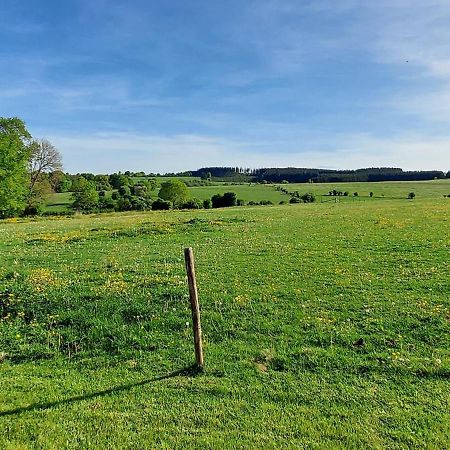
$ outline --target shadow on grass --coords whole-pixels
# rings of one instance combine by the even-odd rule
[[[191,377],[195,376],[201,373],[202,369],[195,365],[187,367],[168,374],[137,382],[114,387],[100,391],[90,393],[52,402],[31,404],[31,405],[10,410],[0,412],[0,417],[20,414],[25,412],[43,410],[84,400],[88,400],[93,398],[105,396],[116,393],[129,390],[133,388],[146,385],[155,382],[176,377],[178,376]]]

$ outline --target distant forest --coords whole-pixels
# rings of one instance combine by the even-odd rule
[[[337,170],[305,168],[272,168],[250,169],[238,167],[206,167],[194,171],[181,173],[175,175],[196,176],[205,179],[223,179],[235,181],[271,182],[280,183],[284,182],[295,183],[313,182],[318,183],[351,182],[403,181],[414,181],[450,178],[450,171],[446,173],[442,171],[404,171],[400,168],[368,168],[353,170]]]

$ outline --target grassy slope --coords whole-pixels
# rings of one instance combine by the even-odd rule
[[[314,446],[321,447],[445,447],[450,437],[449,283],[450,207],[449,199],[419,200],[397,200],[234,209],[209,211],[104,215],[32,222],[0,223],[1,290],[15,293],[16,299],[39,317],[34,331],[19,317],[0,322],[1,347],[11,354],[0,366],[0,448],[127,447],[262,447]],[[195,249],[203,318],[207,367],[203,375],[175,372],[189,367],[193,359],[186,292],[183,282],[182,248],[190,244]],[[32,361],[34,353],[51,359]],[[352,345],[362,337],[364,346]],[[60,316],[48,318],[48,310]]]
[[[414,192],[424,198],[434,198],[450,194],[450,179],[425,182],[391,182],[369,183],[350,183],[296,184],[278,185],[290,191],[297,191],[301,193],[312,192],[318,196],[325,195],[331,190],[336,189],[342,191],[348,191],[352,196],[355,191],[361,196],[356,200],[361,201],[367,197],[372,190],[375,197],[392,198],[406,198],[409,192]],[[242,199],[246,202],[253,201],[258,202],[264,200],[269,200],[275,203],[289,200],[289,196],[276,190],[274,185],[242,184],[217,183],[216,186],[189,187],[192,197],[203,200],[209,198],[218,193],[222,194],[230,191],[236,193],[238,198]],[[58,193],[50,196],[44,211],[51,211],[58,212],[69,211],[73,200],[70,193]],[[175,177],[157,177],[157,181],[164,182]],[[340,197],[340,201],[355,200],[353,197],[347,198]],[[194,177],[185,177],[179,179],[192,180],[199,180]],[[158,190],[151,193],[155,199],[158,194]],[[324,200],[334,200],[334,198],[324,198]]]
[[[395,198],[407,198],[409,192],[415,192],[418,197],[425,198],[435,198],[450,194],[450,178],[444,180],[424,181],[402,182],[384,182],[362,183],[319,183],[315,184],[303,183],[279,185],[291,191],[308,192],[312,192],[317,195],[325,195],[330,191],[334,189],[344,192],[348,191],[352,196],[354,192],[358,192],[359,196],[368,197],[370,192],[374,192],[374,197]]]

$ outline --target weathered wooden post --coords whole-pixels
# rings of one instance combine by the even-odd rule
[[[203,368],[204,363],[202,345],[202,337],[198,293],[196,283],[195,269],[193,252],[192,248],[185,248],[184,252],[185,258],[186,269],[188,280],[193,327],[196,362],[199,368]]]

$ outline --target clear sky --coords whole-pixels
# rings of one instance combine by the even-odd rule
[[[34,137],[46,137],[60,149],[67,171],[111,172],[116,170],[181,171],[209,165],[346,168],[393,166],[406,168],[450,170],[450,0],[64,0],[1,0],[0,15],[0,116],[23,118]]]

